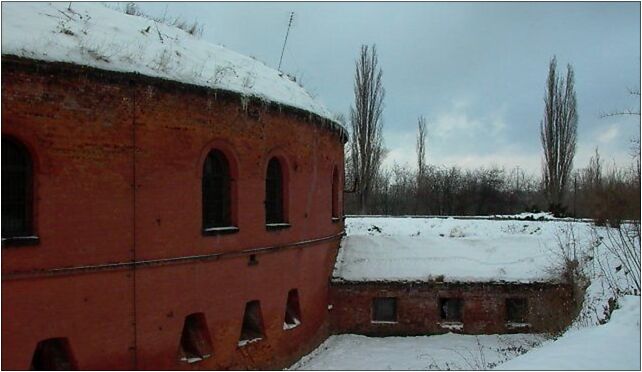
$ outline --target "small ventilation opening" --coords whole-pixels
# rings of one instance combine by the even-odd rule
[[[204,359],[209,358],[212,354],[212,344],[204,313],[195,313],[187,316],[185,320],[180,342],[180,360],[189,363],[194,363]]]
[[[397,299],[390,297],[382,297],[380,298],[374,298],[372,304],[372,322],[397,322]]]
[[[286,330],[294,328],[301,324],[301,315],[299,302],[298,289],[293,289],[289,291],[287,300],[285,316],[284,320],[283,329]]]
[[[32,359],[31,370],[78,370],[77,366],[72,354],[69,342],[67,338],[50,338],[42,341],[38,343]]]
[[[259,264],[258,260],[256,256],[256,254],[251,254],[249,257],[248,262],[248,266],[254,266]]]
[[[463,302],[461,299],[447,298],[441,298],[440,301],[440,311],[441,319],[450,322],[462,322],[462,308]]]
[[[514,323],[526,323],[528,318],[528,304],[526,299],[522,298],[510,298],[506,300],[506,321]]]
[[[260,302],[255,300],[247,303],[246,306],[243,321],[241,335],[238,344],[240,346],[244,346],[247,344],[261,340],[265,337],[263,323],[260,306]]]

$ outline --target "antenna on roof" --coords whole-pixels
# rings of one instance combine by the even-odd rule
[[[287,29],[284,41],[280,58],[278,68],[279,72],[280,70],[280,69],[284,52],[288,37],[289,33],[293,20],[294,16],[294,12],[290,12],[290,15]]]

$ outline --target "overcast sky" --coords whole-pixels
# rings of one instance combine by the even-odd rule
[[[597,145],[603,158],[622,166],[630,163],[631,139],[639,138],[640,124],[639,117],[600,118],[600,114],[630,108],[639,110],[639,100],[629,94],[628,89],[640,90],[640,3],[275,3],[139,3],[140,8],[153,15],[167,14],[201,22],[204,26],[203,39],[223,45],[277,68],[290,11],[296,12],[283,59],[282,70],[298,77],[304,87],[334,112],[346,115],[353,102],[354,64],[361,44],[376,44],[386,92],[384,114],[384,140],[389,153],[386,164],[397,162],[415,166],[416,117],[423,114],[428,120],[428,162],[433,165],[474,167],[496,165],[508,167],[520,166],[532,173],[539,173],[541,162],[539,125],[543,112],[543,99],[549,60],[555,54],[562,72],[568,62],[574,67],[579,114],[579,136],[575,167],[584,167]]]

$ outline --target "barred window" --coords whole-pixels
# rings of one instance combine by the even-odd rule
[[[283,195],[283,175],[280,161],[276,158],[273,158],[269,161],[267,170],[266,183],[265,208],[266,224],[281,223],[285,222],[284,218]]]
[[[2,222],[2,238],[11,238],[15,237],[28,236],[33,234],[32,223],[32,164],[30,156],[26,148],[22,145],[10,139],[2,138]]]
[[[212,150],[208,155],[204,163],[202,181],[202,189],[203,229],[232,226],[231,215],[231,193],[229,164],[224,154],[218,150]]]

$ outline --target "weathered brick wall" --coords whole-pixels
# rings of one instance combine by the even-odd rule
[[[169,369],[280,368],[288,365],[320,343],[328,335],[328,283],[338,244],[337,238],[294,247],[256,252],[258,265],[248,266],[248,250],[340,235],[344,223],[331,221],[331,184],[333,167],[337,167],[343,180],[343,141],[312,115],[250,101],[247,106],[238,96],[133,75],[105,72],[68,65],[42,63],[2,57],[2,134],[23,142],[33,156],[35,169],[34,214],[39,245],[2,248],[2,364],[5,369],[28,369],[37,341],[52,337],[67,337],[80,369]],[[204,236],[201,231],[201,176],[203,161],[211,148],[220,148],[230,159],[235,187],[233,219],[241,231],[231,235]],[[275,154],[286,161],[288,230],[266,231],[264,220],[264,176],[269,158]],[[212,340],[213,357],[189,365],[178,360],[179,339],[186,315],[204,312]],[[260,300],[267,338],[243,348],[237,347],[245,303]],[[303,324],[287,332],[282,326],[288,290],[298,288]],[[135,266],[126,263],[221,254],[211,259]],[[71,270],[51,274],[54,268],[117,264],[113,270]]]
[[[517,331],[506,326],[506,298],[526,298],[528,303],[528,318],[529,328],[519,331],[538,332],[556,332],[571,321],[573,305],[570,286],[560,284],[496,284],[474,283],[389,283],[363,282],[361,283],[332,283],[330,291],[332,332],[336,334],[343,333],[352,333],[376,336],[441,334],[451,331],[439,325],[444,322],[440,317],[439,298],[459,298],[463,300],[462,322],[464,327],[460,332],[471,334],[485,334],[508,333]],[[392,323],[372,322],[372,300],[377,297],[397,297],[397,321]]]

